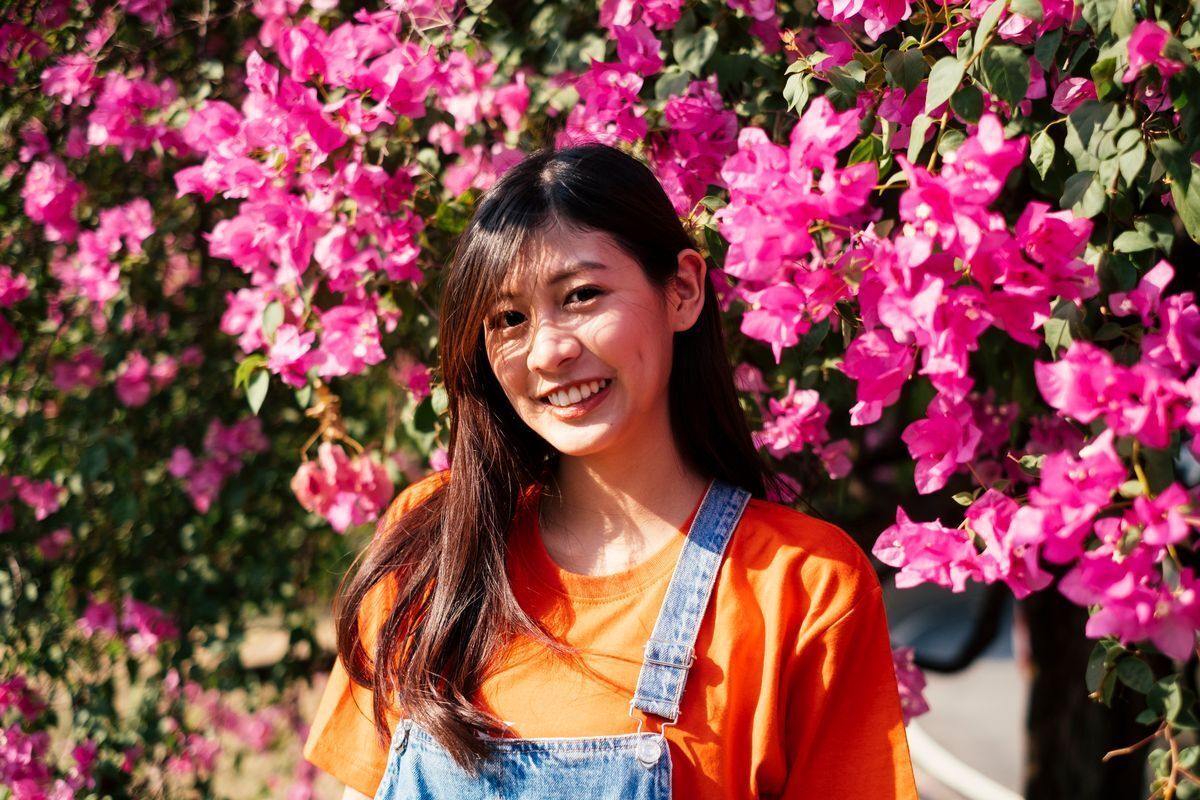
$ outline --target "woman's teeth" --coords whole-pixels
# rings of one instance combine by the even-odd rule
[[[551,405],[563,407],[575,404],[595,394],[610,384],[611,378],[598,381],[593,381],[589,383],[571,387],[569,390],[552,392],[546,399]]]

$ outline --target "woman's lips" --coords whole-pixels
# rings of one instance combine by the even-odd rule
[[[565,406],[556,406],[549,403],[545,404],[550,413],[557,419],[568,420],[577,418],[588,413],[606,398],[613,385],[614,381],[610,380],[608,384],[592,395],[575,403]]]

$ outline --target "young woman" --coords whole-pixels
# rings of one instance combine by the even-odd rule
[[[613,148],[591,145],[531,155],[484,195],[446,273],[440,328],[441,371],[449,397],[451,467],[400,493],[340,596],[335,613],[339,656],[307,741],[306,757],[347,784],[345,797],[414,798],[915,798],[879,585],[865,556],[840,529],[764,499],[770,478],[758,457],[737,400],[710,277],[661,187],[645,165]]]

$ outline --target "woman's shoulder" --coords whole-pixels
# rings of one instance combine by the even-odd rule
[[[777,503],[753,498],[748,504],[729,547],[730,568],[745,572],[761,590],[773,593],[780,590],[804,605],[815,605],[835,618],[856,605],[861,598],[880,589],[873,565],[863,549],[839,526]]]
[[[432,473],[412,483],[400,491],[389,504],[377,526],[377,532],[386,531],[403,515],[425,502],[439,490],[449,483],[450,477],[450,470],[446,469]]]

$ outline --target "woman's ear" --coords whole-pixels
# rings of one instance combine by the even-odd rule
[[[668,306],[667,312],[675,331],[680,332],[690,329],[696,322],[703,307],[705,296],[707,267],[703,256],[694,249],[689,248],[680,251],[677,257],[677,272],[668,285],[666,292]]]

